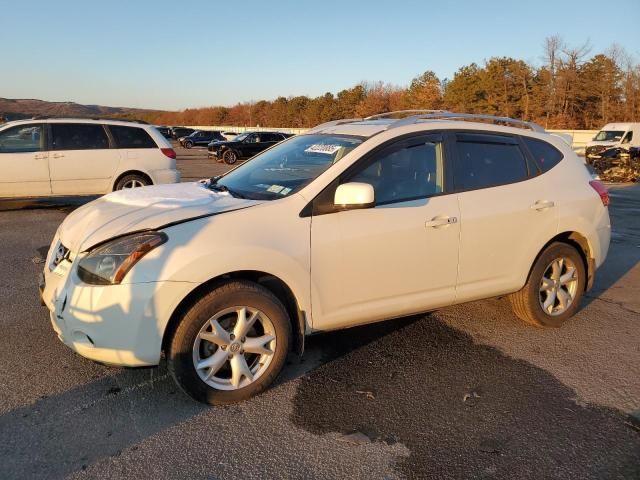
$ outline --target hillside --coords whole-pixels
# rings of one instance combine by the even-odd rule
[[[34,116],[56,116],[79,117],[111,117],[135,119],[150,119],[162,112],[158,110],[151,110],[121,107],[112,107],[97,105],[85,105],[72,102],[51,102],[34,99],[9,99],[0,97],[0,116],[10,120],[25,118],[30,118]]]

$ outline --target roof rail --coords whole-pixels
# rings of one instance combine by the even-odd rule
[[[323,123],[312,128],[305,133],[307,134],[316,133],[330,127],[353,122],[362,121],[362,118],[354,118],[350,119],[344,119],[331,121]]]
[[[382,113],[369,116],[362,119],[364,121],[379,119],[388,117],[392,115],[401,114],[410,114],[408,113],[417,114],[445,113],[449,112],[445,110],[420,109],[411,109],[409,110],[401,110]]]
[[[44,120],[48,119],[59,120],[81,120],[104,121],[118,121],[135,123],[144,124],[150,124],[146,121],[141,119],[130,119],[118,117],[97,117],[65,115],[35,115],[30,118],[26,118],[22,120]]]
[[[402,126],[414,124],[422,120],[479,120],[490,121],[496,124],[503,124],[520,127],[527,128],[535,132],[545,133],[545,129],[536,123],[505,117],[482,114],[459,113],[449,112],[442,112],[438,113],[431,113],[415,115],[398,120],[389,126],[389,128],[396,128]]]

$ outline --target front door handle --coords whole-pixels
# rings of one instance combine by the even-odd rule
[[[34,158],[37,159],[45,159],[49,156],[48,155],[47,153],[42,154],[42,153],[40,154],[36,154]]]
[[[545,210],[551,208],[555,205],[553,201],[549,201],[537,200],[532,206],[531,204],[531,209],[537,210],[540,211]]]
[[[453,224],[457,223],[457,217],[442,216],[438,216],[433,218],[425,223],[425,227],[430,228],[435,228],[444,227]]]
[[[60,153],[54,153],[53,156],[53,158],[63,158],[64,156],[64,154]]]

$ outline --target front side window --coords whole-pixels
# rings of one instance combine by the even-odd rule
[[[562,153],[550,144],[544,141],[527,137],[522,137],[527,147],[533,156],[536,162],[542,169],[543,173],[548,171],[560,162],[563,157]]]
[[[625,144],[631,142],[633,138],[633,131],[628,131],[626,135],[624,137],[621,143]]]
[[[155,142],[151,137],[144,129],[136,127],[120,126],[109,125],[109,129],[116,143],[117,148],[137,149],[146,148],[158,148]]]
[[[52,143],[53,150],[78,150],[109,149],[109,141],[106,133],[102,125],[96,124],[73,124],[51,123]]]
[[[356,147],[362,143],[363,139],[359,137],[336,135],[300,135],[266,150],[249,161],[220,178],[211,188],[216,189],[227,189],[235,195],[253,199],[262,199],[271,200],[284,197],[298,190],[310,182]]]
[[[507,137],[467,134],[457,135],[457,158],[454,169],[454,182],[456,190],[470,190],[507,184],[522,181],[529,177],[525,159],[515,139]]]
[[[389,149],[365,164],[363,168],[340,183],[359,182],[371,184],[374,188],[376,205],[407,201],[429,197],[443,192],[443,167],[442,144],[438,142],[414,140]]]
[[[43,150],[42,146],[43,142],[43,127],[40,123],[36,125],[30,124],[28,125],[21,125],[6,129],[0,132],[0,153],[20,153],[37,152]]]

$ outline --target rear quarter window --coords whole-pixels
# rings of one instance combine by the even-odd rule
[[[556,165],[563,159],[563,155],[560,151],[550,144],[542,140],[526,137],[522,137],[525,144],[536,162],[541,169],[543,173],[548,171]]]
[[[136,127],[118,126],[110,125],[109,128],[116,144],[116,148],[136,149],[153,148],[158,148],[155,142],[151,137],[144,129]]]

